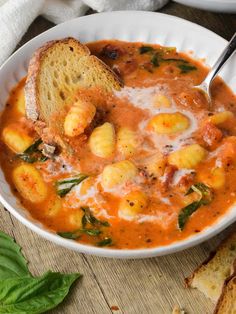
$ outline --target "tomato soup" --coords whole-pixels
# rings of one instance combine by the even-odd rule
[[[32,217],[60,236],[83,243],[111,248],[124,249],[147,248],[170,244],[200,232],[205,228],[213,224],[236,202],[236,97],[230,89],[220,78],[216,78],[212,86],[212,103],[210,107],[204,94],[195,88],[204,78],[209,70],[199,61],[192,59],[189,55],[177,52],[175,48],[147,44],[106,40],[86,44],[92,53],[102,60],[124,81],[124,88],[106,95],[97,88],[78,91],[76,104],[71,104],[65,117],[65,132],[75,150],[73,156],[57,151],[50,157],[44,155],[43,142],[35,132],[33,123],[26,118],[25,113],[24,90],[25,78],[12,91],[1,117],[1,147],[0,162],[6,178],[16,196]]]

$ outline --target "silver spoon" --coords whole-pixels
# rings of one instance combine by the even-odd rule
[[[196,86],[195,87],[203,91],[205,94],[209,103],[210,105],[211,103],[211,96],[210,87],[212,82],[216,76],[217,74],[225,64],[228,59],[233,55],[236,50],[236,32],[231,39],[229,43],[223,51],[209,72],[206,77],[200,85]]]

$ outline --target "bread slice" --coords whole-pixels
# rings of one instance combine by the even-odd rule
[[[185,281],[188,287],[197,288],[213,301],[216,302],[221,294],[222,288],[226,279],[230,276],[231,270],[233,263],[236,258],[236,232],[233,232],[227,239],[221,243],[216,252],[212,254],[205,262],[196,269],[192,275],[185,279]]]
[[[232,275],[225,281],[222,291],[222,293],[218,301],[214,311],[214,314],[236,314],[236,260],[235,258],[234,267],[234,271]]]
[[[67,38],[60,40],[56,40],[48,42],[38,49],[36,51],[30,61],[28,71],[25,89],[26,105],[26,112],[27,118],[36,121],[44,122],[41,124],[37,124],[38,129],[45,127],[52,127],[59,137],[63,137],[63,124],[60,120],[60,116],[62,117],[66,106],[73,100],[76,92],[82,88],[87,88],[98,87],[109,93],[114,89],[119,90],[122,84],[116,75],[110,68],[99,59],[91,54],[88,48],[77,40],[73,38]],[[57,114],[57,118],[52,120],[53,114]]]

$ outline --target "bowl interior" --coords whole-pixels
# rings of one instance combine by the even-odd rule
[[[138,42],[156,43],[167,46],[174,46],[180,51],[189,52],[195,58],[204,60],[207,65],[212,65],[228,42],[214,33],[197,25],[179,18],[159,13],[135,11],[116,12],[101,13],[75,19],[59,25],[36,37],[30,41],[13,54],[4,64],[0,69],[0,109],[1,111],[4,107],[11,89],[20,79],[26,75],[29,60],[34,51],[48,40],[56,39],[70,36],[77,38],[82,42],[87,42],[102,39],[116,39],[128,41]],[[201,233],[178,242],[165,246],[150,249],[120,250],[98,248],[87,245],[83,245],[73,241],[62,238],[48,231],[39,223],[32,220],[26,210],[22,208],[17,200],[11,192],[9,187],[5,180],[2,170],[0,168],[0,200],[7,209],[18,219],[28,227],[36,232],[40,235],[58,244],[77,251],[102,256],[121,258],[141,258],[167,254],[188,248],[211,237],[225,228],[236,220],[236,212],[235,207],[230,208],[226,214],[213,225],[205,229]],[[236,71],[231,71],[236,69],[236,54],[227,64],[221,73],[221,77],[225,80],[232,90],[236,93]]]

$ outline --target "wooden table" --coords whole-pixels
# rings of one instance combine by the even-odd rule
[[[33,274],[38,275],[49,269],[64,272],[75,272],[80,271],[84,277],[75,285],[69,296],[62,305],[49,313],[78,314],[109,314],[113,313],[122,314],[170,314],[174,304],[178,304],[190,314],[203,314],[212,313],[214,305],[199,292],[195,290],[185,289],[183,280],[198,264],[202,262],[219,241],[229,230],[217,237],[194,248],[168,256],[142,260],[117,260],[95,257],[76,253],[53,244],[43,239],[25,227],[20,223],[5,210],[1,207],[0,229],[15,237],[16,241],[23,247],[23,253],[29,261],[29,266]],[[160,11],[162,12],[178,16],[192,21],[210,29],[227,39],[231,37],[236,29],[236,20],[235,15],[216,14],[186,7],[175,3],[170,3]],[[39,17],[33,23],[23,38],[19,46],[35,36],[53,26],[51,22]],[[236,223],[230,228],[235,229]]]

